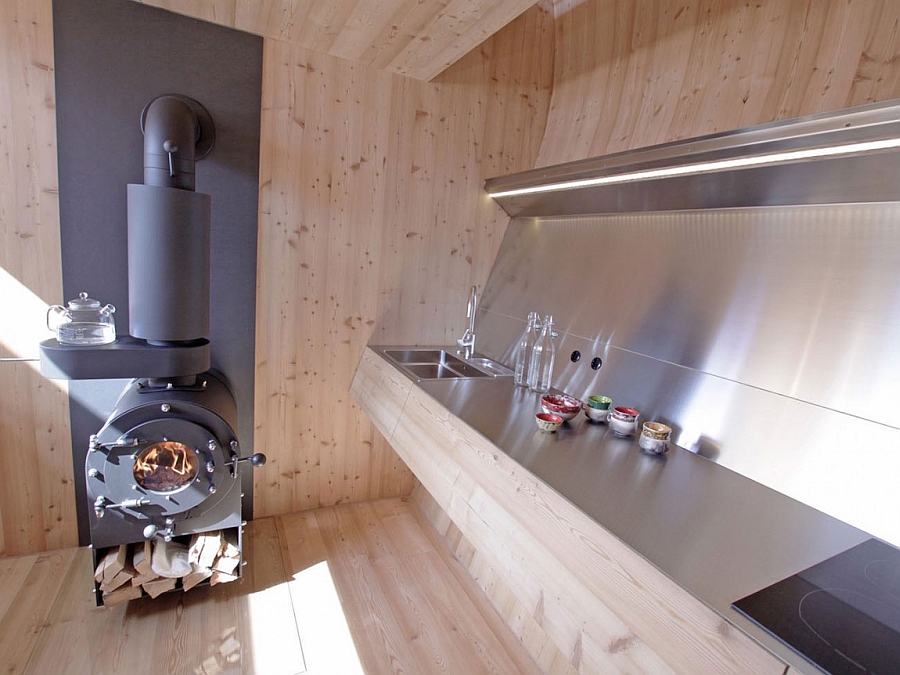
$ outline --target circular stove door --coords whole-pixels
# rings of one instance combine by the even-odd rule
[[[99,517],[98,504],[105,511],[114,510],[152,517],[176,516],[200,507],[212,507],[223,482],[233,482],[229,464],[219,441],[204,427],[186,419],[160,418],[137,424],[112,443],[108,441],[88,453],[86,464],[89,492],[95,504],[95,511]]]

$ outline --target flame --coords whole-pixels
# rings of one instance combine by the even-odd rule
[[[135,460],[133,470],[134,476],[139,485],[148,489],[159,491],[167,491],[177,489],[190,482],[196,476],[198,469],[197,455],[192,449],[180,443],[171,441],[165,441],[148,446]]]

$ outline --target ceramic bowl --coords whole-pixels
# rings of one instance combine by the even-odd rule
[[[611,406],[612,400],[609,396],[596,395],[588,396],[587,403],[590,407],[597,409],[608,410]]]
[[[562,417],[552,413],[543,412],[535,414],[536,423],[541,430],[547,432],[555,432],[564,421]]]
[[[642,435],[657,440],[668,441],[671,435],[671,428],[663,423],[657,422],[647,422],[643,424],[642,431]]]
[[[639,439],[639,446],[645,451],[652,454],[664,454],[668,449],[668,444],[671,434],[671,428],[664,424],[657,422],[647,422],[643,424],[641,435]]]
[[[629,422],[621,420],[610,415],[608,421],[609,426],[615,435],[626,437],[634,435],[636,428],[636,422],[634,421]]]
[[[576,398],[563,394],[546,394],[541,397],[541,404],[543,412],[554,414],[560,417],[564,420],[569,420],[576,416],[582,408],[582,402]]]
[[[609,413],[608,423],[614,434],[621,436],[631,436],[635,434],[637,427],[637,421],[640,413],[635,409],[621,406],[617,406]]]
[[[639,445],[644,451],[653,454],[662,454],[668,451],[668,440],[653,438],[642,433],[638,439]]]
[[[639,411],[633,408],[622,406],[617,406],[611,410],[611,416],[625,422],[635,422],[639,415]]]
[[[586,404],[584,408],[585,415],[592,421],[597,422],[607,422],[609,414],[609,410],[596,408]]]

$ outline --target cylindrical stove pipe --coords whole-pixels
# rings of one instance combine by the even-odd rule
[[[209,334],[210,260],[210,196],[200,193],[177,189],[134,184],[128,184],[128,261],[130,334],[153,343],[186,342],[203,338]]]
[[[200,126],[198,118],[192,106],[182,98],[171,96],[161,96],[151,102],[145,111],[143,120],[144,142],[144,184],[154,186],[176,188],[193,191],[195,187],[195,147],[200,137]]]
[[[144,110],[141,121],[145,137],[144,158],[145,185],[128,184],[128,261],[130,334],[154,344],[187,343],[205,338],[209,333],[210,275],[210,196],[194,192],[194,174],[195,160],[205,155],[213,145],[215,135],[210,116],[196,101],[181,96],[162,96],[152,101]]]

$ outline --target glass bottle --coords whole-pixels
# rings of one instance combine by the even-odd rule
[[[544,319],[540,336],[534,346],[528,383],[530,389],[540,393],[545,393],[550,389],[555,359],[555,345],[552,338],[553,326],[553,316],[548,314]]]
[[[517,345],[514,382],[518,386],[527,386],[533,348],[538,337],[536,329],[537,319],[537,313],[533,311],[528,313],[527,322],[527,326],[520,338]]]

